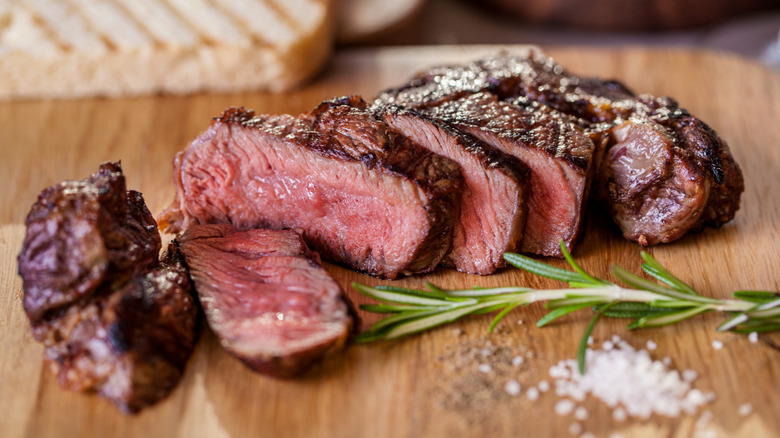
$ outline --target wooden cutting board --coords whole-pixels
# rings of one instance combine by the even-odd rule
[[[320,79],[299,92],[281,95],[255,94],[0,103],[0,331],[0,434],[4,437],[243,437],[270,436],[325,437],[568,436],[575,418],[554,413],[557,397],[551,390],[534,403],[523,396],[512,397],[502,389],[508,379],[516,379],[526,389],[549,377],[548,368],[560,360],[573,358],[590,314],[583,312],[541,329],[533,325],[545,311],[538,304],[512,311],[496,334],[487,334],[490,316],[473,317],[437,330],[395,342],[350,346],[342,358],[334,358],[298,380],[276,380],[253,373],[222,351],[213,335],[206,329],[181,383],[166,400],[136,416],[125,416],[99,397],[61,390],[42,358],[42,347],[33,340],[21,304],[21,284],[15,260],[23,238],[23,218],[40,189],[66,179],[79,179],[93,172],[101,161],[122,159],[129,187],[141,190],[155,216],[173,199],[171,162],[174,155],[228,105],[244,105],[265,113],[302,112],[325,98],[350,93],[370,95],[384,87],[403,82],[413,71],[434,63],[464,61],[498,51],[497,47],[430,47],[339,52]],[[738,217],[719,230],[710,230],[649,250],[655,257],[705,294],[721,298],[738,289],[780,289],[780,201],[777,191],[780,167],[780,76],[733,55],[682,50],[550,48],[548,52],[575,73],[617,78],[639,92],[670,95],[714,127],[728,142],[745,175],[746,187]],[[706,315],[666,328],[627,332],[624,320],[603,320],[594,331],[596,346],[616,333],[639,349],[652,339],[658,346],[653,358],[669,357],[674,368],[698,371],[695,387],[718,397],[694,415],[675,418],[653,416],[648,420],[616,421],[603,403],[591,397],[581,403],[590,415],[579,425],[597,436],[692,436],[704,410],[713,414],[708,428],[721,436],[780,436],[780,335],[769,335],[752,344],[746,337],[714,332],[722,316]],[[611,263],[639,270],[639,247],[624,241],[600,211],[589,210],[585,237],[574,253],[579,263],[597,275],[606,277]],[[432,274],[401,280],[395,284],[418,287],[427,280],[445,287],[516,285],[553,288],[557,284],[513,269],[483,278],[440,269]],[[380,281],[334,266],[327,266],[356,302],[366,302],[348,287],[353,280],[375,285]],[[485,360],[493,361],[492,373],[480,373],[476,367]],[[743,403],[752,403],[753,413],[741,417],[737,411]],[[526,361],[515,369],[506,362],[520,354]],[[721,350],[712,348],[713,339],[724,342]],[[494,357],[481,359],[483,348]]]

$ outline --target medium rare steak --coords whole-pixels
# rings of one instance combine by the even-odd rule
[[[394,278],[398,275],[431,271],[450,248],[453,219],[457,217],[462,177],[457,163],[427,151],[376,118],[361,99],[351,97],[322,103],[310,113],[299,116],[259,116],[249,110],[237,108],[229,109],[177,156],[174,164],[177,195],[173,203],[159,220],[163,228],[173,232],[182,231],[193,225],[210,223],[231,224],[241,229],[262,228],[301,228],[306,242],[324,258],[379,277]]]
[[[431,107],[478,92],[490,92],[502,99],[521,97],[548,106],[573,117],[594,139],[597,146],[606,146],[611,151],[597,150],[595,156],[597,193],[626,237],[643,245],[673,241],[688,232],[700,230],[705,226],[719,226],[732,219],[739,206],[741,192],[744,188],[741,171],[731,155],[727,144],[710,127],[683,109],[672,99],[635,94],[618,81],[579,77],[569,73],[552,59],[532,51],[528,56],[502,54],[460,66],[438,66],[419,73],[405,85],[379,94],[380,101],[413,107]]]
[[[35,339],[44,344],[46,358],[52,365],[62,386],[75,391],[94,391],[110,400],[125,412],[135,412],[164,398],[180,380],[186,363],[194,348],[200,316],[187,273],[176,250],[170,248],[162,262],[156,260],[161,244],[156,225],[139,192],[127,191],[119,163],[106,163],[93,175],[81,181],[72,181],[53,186],[43,191],[27,217],[27,232],[18,260],[24,288],[23,302]]]
[[[229,225],[194,225],[177,240],[189,268],[209,325],[219,339],[224,348],[254,370],[275,376],[288,377],[300,374],[325,356],[342,349],[354,325],[349,306],[338,283],[322,268],[318,255],[308,249],[298,233],[287,230],[271,230],[259,229],[240,231]]]
[[[420,112],[387,104],[378,109],[388,124],[419,144],[436,153],[451,159],[461,166],[465,182],[460,205],[460,216],[454,223],[452,247],[443,260],[443,264],[453,267],[462,272],[484,275],[493,273],[496,269],[505,265],[503,258],[504,252],[516,252],[525,226],[527,207],[529,170],[522,162],[489,146],[471,135],[461,132]]]
[[[571,250],[579,235],[590,183],[594,149],[594,144],[581,128],[573,123],[564,115],[545,106],[529,101],[502,102],[495,95],[483,92],[470,95],[466,97],[441,103],[424,110],[431,116],[475,137],[497,149],[522,161],[530,170],[530,194],[527,198],[528,214],[520,250],[524,252],[561,257],[560,240]]]

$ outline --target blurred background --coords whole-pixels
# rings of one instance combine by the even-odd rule
[[[733,52],[756,60],[776,69],[780,69],[780,0],[478,0],[403,0],[378,2],[373,0],[344,0],[341,9],[352,16],[348,23],[363,23],[364,29],[340,29],[339,39],[340,45],[457,44],[529,43],[544,45],[590,45],[609,46],[630,45],[695,47]],[[366,17],[375,16],[376,32],[371,32],[371,18],[358,18],[362,14]]]

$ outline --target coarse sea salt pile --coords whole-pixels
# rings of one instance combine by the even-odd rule
[[[589,394],[601,400],[613,409],[613,415],[619,422],[627,416],[645,419],[654,414],[676,417],[683,413],[694,415],[700,406],[714,400],[714,393],[704,393],[691,386],[697,375],[693,370],[685,370],[682,374],[675,369],[670,368],[665,361],[653,360],[647,350],[641,349],[637,350],[617,336],[613,336],[611,340],[605,341],[600,350],[586,349],[586,375],[579,374],[577,360],[564,360],[550,368],[549,373],[554,380],[556,394],[561,397],[567,397],[580,402]],[[572,409],[561,409],[567,413]]]

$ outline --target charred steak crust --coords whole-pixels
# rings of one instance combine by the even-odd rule
[[[26,218],[27,233],[18,260],[19,271],[24,283],[24,308],[31,321],[36,322],[48,312],[91,296],[99,284],[109,278],[126,277],[155,265],[162,244],[156,223],[144,203],[140,193],[126,190],[124,177],[119,163],[103,163],[95,174],[81,181],[67,181],[47,188],[39,196]]]
[[[159,218],[162,228],[175,233],[195,224],[228,223],[240,228],[303,228],[305,241],[326,259],[382,278],[433,270],[448,249],[451,241],[452,218],[456,216],[462,177],[458,164],[428,151],[401,135],[371,114],[366,103],[356,96],[325,101],[312,111],[297,117],[256,115],[253,111],[242,108],[230,108],[186,149],[178,155],[174,165],[177,188],[176,200]],[[389,229],[370,231],[387,234],[388,239],[381,242],[377,234],[367,244],[351,229],[360,214],[382,214],[381,220],[396,226],[412,227],[416,237]],[[364,207],[367,202],[375,204],[368,211],[351,210]],[[362,227],[372,225],[365,218]],[[281,189],[286,197],[276,196]]]
[[[44,190],[28,216],[26,236],[18,260],[24,288],[23,301],[35,339],[44,344],[46,358],[52,365],[62,386],[75,391],[94,391],[113,402],[121,411],[133,413],[164,398],[181,378],[185,365],[195,346],[200,316],[187,273],[176,250],[170,247],[161,263],[156,259],[161,245],[157,227],[139,192],[127,191],[119,163],[104,163],[97,173],[81,181],[66,182]]]
[[[461,131],[459,131],[452,126],[426,112],[412,108],[402,107],[394,104],[382,105],[374,106],[374,111],[385,116],[395,116],[412,115],[415,117],[419,117],[447,132],[463,145],[465,150],[470,154],[474,155],[488,167],[496,169],[520,181],[527,181],[529,177],[529,170],[527,166],[519,160],[512,156],[503,153],[491,147],[473,136]]]
[[[268,230],[260,229],[241,231],[229,225],[195,225],[176,239],[189,266],[197,292],[203,304],[208,323],[225,349],[255,371],[278,377],[293,377],[304,372],[327,356],[343,350],[348,338],[356,328],[354,311],[339,285],[323,268],[318,255],[306,246],[299,234],[288,230]]]

